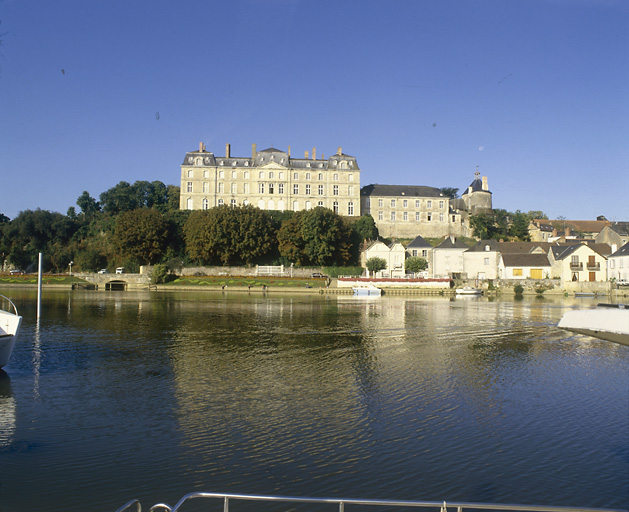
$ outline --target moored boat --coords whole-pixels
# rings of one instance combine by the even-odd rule
[[[573,332],[629,346],[629,306],[622,304],[598,304],[597,308],[593,309],[585,309],[573,310],[566,312],[558,323],[558,327]]]
[[[0,368],[4,367],[8,362],[14,347],[16,339],[21,323],[22,318],[18,313],[16,306],[11,300],[4,296],[0,295],[0,303],[4,304],[6,301],[10,306],[8,311],[0,308]]]
[[[481,295],[483,294],[483,290],[478,288],[470,287],[465,287],[461,288],[457,288],[456,290],[456,294],[459,295]]]
[[[380,296],[382,291],[378,287],[371,285],[361,286],[353,287],[353,294],[356,296]]]

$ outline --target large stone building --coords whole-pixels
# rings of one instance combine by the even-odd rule
[[[198,151],[187,152],[181,167],[180,209],[206,209],[224,204],[231,205],[251,205],[267,210],[306,210],[319,206],[326,207],[343,216],[360,216],[360,171],[355,157],[344,154],[339,146],[337,153],[327,158],[322,155],[317,159],[315,147],[310,156],[306,150],[304,158],[291,157],[290,146],[286,152],[273,148],[257,151],[255,143],[250,157],[232,157],[228,143],[224,158],[207,151],[204,144],[200,143]]]
[[[487,177],[481,177],[477,170],[473,183],[469,185],[460,198],[452,199],[448,197],[438,188],[426,186],[386,185],[372,184],[361,188],[361,214],[372,214],[380,234],[385,237],[413,238],[419,235],[424,237],[463,236],[471,236],[468,216],[480,213],[488,213],[492,211],[492,195],[488,188]]]

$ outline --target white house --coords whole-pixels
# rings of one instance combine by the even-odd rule
[[[500,255],[499,268],[499,274],[502,279],[537,279],[550,278],[551,272],[551,265],[546,254],[542,253],[506,253]]]
[[[395,242],[389,246],[378,240],[369,245],[364,251],[362,257],[362,266],[366,267],[366,263],[370,258],[377,257],[384,259],[387,264],[386,269],[377,273],[377,277],[405,277],[405,271],[404,264],[406,256],[406,251],[403,245],[399,242]]]
[[[591,282],[607,280],[607,267],[606,258],[587,244],[573,244],[575,245],[556,246],[552,246],[548,256],[552,269],[551,277],[558,278],[563,282],[587,281]]]
[[[443,277],[460,278],[464,272],[464,260],[463,255],[470,247],[458,239],[452,236],[448,236],[436,247],[433,250],[433,258],[432,277]]]
[[[498,242],[494,240],[482,240],[463,253],[464,269],[469,279],[496,279],[499,277],[498,266],[499,268],[500,251]]]
[[[629,283],[629,242],[628,242],[615,252],[608,257],[608,279],[614,279],[618,282]]]

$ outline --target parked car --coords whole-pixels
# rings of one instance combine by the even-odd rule
[[[319,272],[315,272],[311,274],[311,278],[320,278],[324,279],[328,277],[328,276],[322,273]]]
[[[24,271],[22,270],[17,269],[14,269],[10,270],[10,275],[20,275],[24,274]]]
[[[100,274],[105,274],[110,272],[106,269],[102,269],[97,272]]]
[[[124,267],[117,267],[115,273],[118,274],[123,274],[124,272]]]

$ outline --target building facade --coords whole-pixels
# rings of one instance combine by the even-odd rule
[[[226,145],[225,157],[219,157],[207,151],[204,144],[200,143],[199,150],[187,153],[181,166],[180,208],[190,210],[207,209],[222,205],[252,205],[265,210],[307,210],[319,206],[331,209],[342,216],[360,216],[360,171],[355,157],[344,154],[340,147],[335,155],[325,159],[323,155],[317,159],[315,147],[310,155],[306,151],[304,158],[291,157],[290,146],[286,152],[273,148],[257,151],[256,144],[252,145],[251,157],[231,157],[230,144]]]

